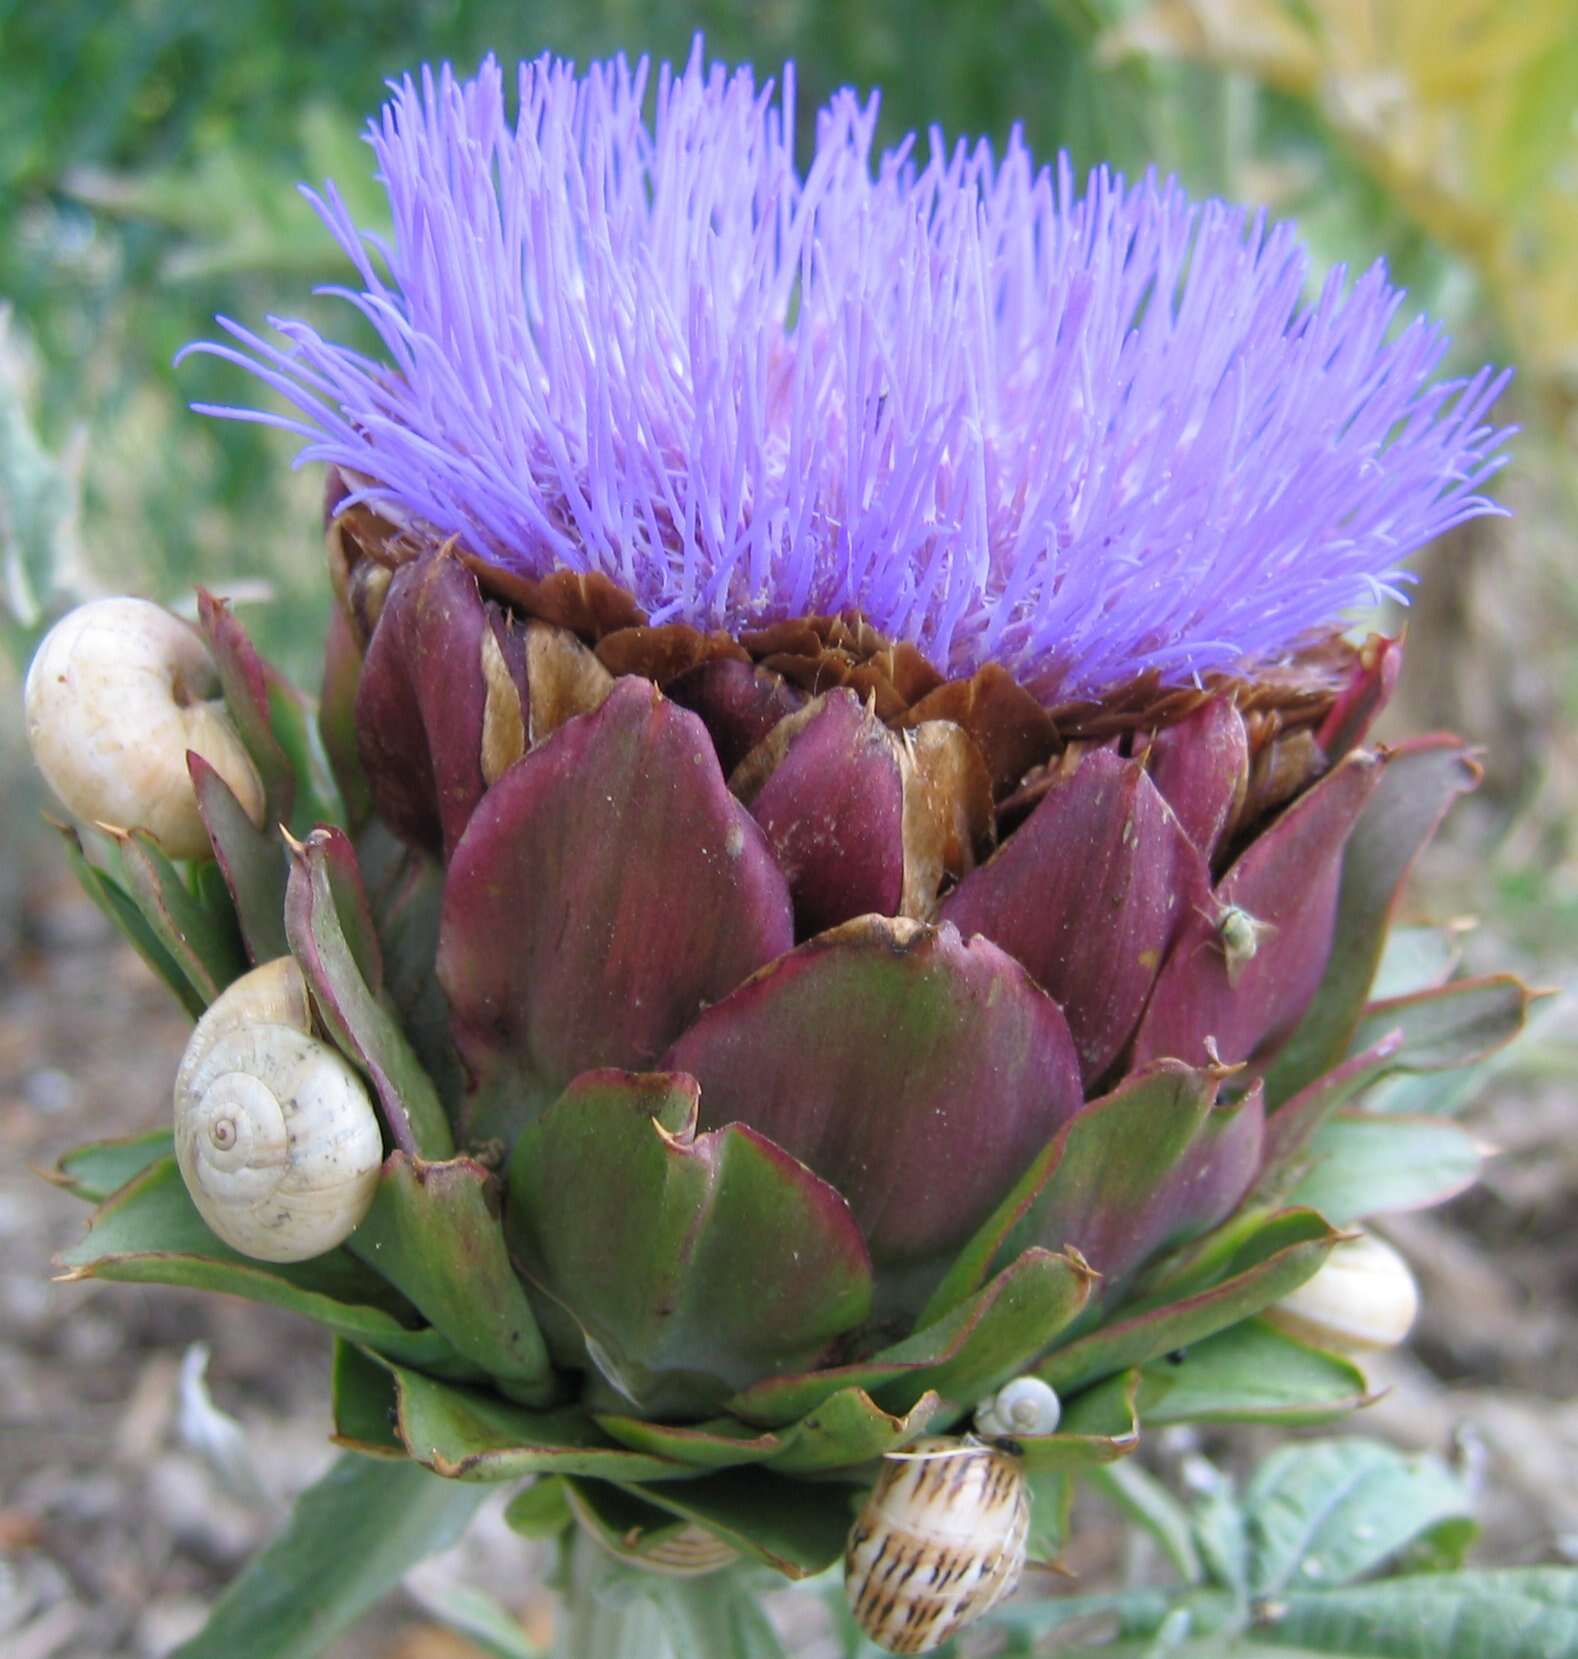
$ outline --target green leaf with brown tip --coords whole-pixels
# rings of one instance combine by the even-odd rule
[[[443,1476],[470,1481],[504,1481],[542,1473],[574,1474],[634,1482],[693,1478],[695,1469],[666,1458],[624,1448],[603,1433],[579,1407],[537,1413],[506,1401],[493,1392],[447,1384],[415,1370],[391,1363],[399,1434],[412,1457]]]
[[[1413,1073],[1451,1070],[1474,1065],[1514,1040],[1522,1032],[1535,994],[1513,974],[1500,974],[1453,982],[1445,986],[1368,1004],[1351,1041],[1352,1052],[1361,1052],[1393,1029],[1401,1033],[1401,1048],[1393,1062],[1394,1069]]]
[[[885,1410],[860,1388],[845,1388],[825,1401],[800,1422],[781,1432],[782,1449],[767,1465],[781,1474],[803,1475],[862,1465],[911,1443],[925,1433],[948,1406],[934,1390],[923,1393],[906,1412],[896,1415]]]
[[[610,1072],[585,1073],[523,1133],[509,1166],[508,1234],[512,1251],[531,1280],[576,1319],[598,1368],[612,1386],[652,1415],[715,1411],[733,1391],[766,1374],[803,1367],[867,1317],[872,1283],[864,1243],[842,1196],[766,1138],[737,1123],[705,1135],[696,1134],[697,1086],[683,1075]]]
[[[386,1160],[371,1210],[347,1246],[397,1288],[458,1351],[481,1368],[507,1396],[533,1406],[547,1405],[557,1391],[548,1354],[523,1288],[510,1263],[499,1218],[498,1180],[477,1162],[464,1158],[432,1164],[396,1152]]]
[[[333,1440],[344,1448],[372,1456],[405,1458],[409,1455],[397,1432],[397,1395],[390,1371],[354,1344],[336,1336],[331,1361],[331,1414],[334,1427]]]
[[[1105,1324],[1054,1352],[1035,1372],[1062,1392],[1070,1392],[1117,1372],[1202,1340],[1256,1313],[1299,1286],[1314,1273],[1340,1237],[1320,1215],[1310,1211],[1288,1211],[1276,1228],[1261,1228],[1242,1241],[1234,1255],[1218,1265],[1216,1283],[1177,1299],[1159,1297],[1151,1304],[1118,1310]]]
[[[1480,771],[1458,739],[1427,736],[1386,752],[1380,777],[1350,836],[1344,851],[1332,944],[1322,982],[1290,1037],[1278,1051],[1266,1075],[1266,1101],[1271,1111],[1334,1065],[1349,1051],[1380,962],[1389,922],[1409,870],[1454,800],[1477,785]]]
[[[1292,1194],[1293,1202],[1318,1210],[1337,1226],[1344,1226],[1371,1214],[1428,1207],[1458,1194],[1478,1179],[1486,1148],[1457,1124],[1447,1119],[1349,1111],[1336,1114],[1318,1129],[1307,1150],[1307,1170]]]
[[[336,904],[336,887],[345,883],[349,844],[338,830],[317,830],[292,848],[286,903],[286,931],[318,1012],[335,1043],[373,1080],[391,1138],[401,1151],[440,1162],[454,1153],[453,1137],[439,1097],[396,1020],[378,1000],[359,969],[351,939],[361,933],[361,922],[354,917],[348,928]]]
[[[844,1389],[859,1388],[878,1395],[889,1409],[905,1410],[933,1388],[958,1406],[971,1404],[985,1389],[1024,1368],[1084,1308],[1092,1279],[1087,1265],[1077,1257],[1033,1249],[1011,1264],[986,1287],[942,1319],[862,1361],[798,1375],[767,1379],[735,1395],[728,1408],[747,1420],[782,1427],[802,1419]]]
[[[414,1364],[437,1368],[456,1363],[455,1351],[444,1338],[430,1329],[407,1329],[399,1316],[410,1312],[385,1283],[342,1248],[305,1262],[281,1264],[257,1262],[230,1249],[209,1230],[190,1201],[173,1157],[155,1163],[123,1187],[92,1217],[86,1237],[59,1258],[67,1279],[99,1278],[134,1283],[162,1283],[231,1294],[301,1313],[341,1336]]]
[[[1297,1342],[1260,1319],[1248,1319],[1194,1345],[1179,1348],[1141,1367],[1135,1407],[1145,1429],[1192,1422],[1263,1422],[1295,1427],[1327,1422],[1362,1405],[1369,1396],[1364,1375],[1350,1360]],[[1119,1389],[1127,1373],[1083,1393],[1070,1420],[1099,1404],[1102,1396]]]
[[[101,1202],[153,1164],[173,1155],[173,1132],[166,1127],[138,1135],[84,1144],[63,1154],[53,1170],[39,1172],[48,1180],[80,1198],[95,1203]]]

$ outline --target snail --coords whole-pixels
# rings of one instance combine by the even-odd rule
[[[1340,1241],[1310,1279],[1267,1311],[1265,1317],[1287,1333],[1302,1340],[1348,1352],[1374,1351],[1397,1346],[1406,1338],[1419,1308],[1418,1290],[1410,1268],[1396,1249],[1373,1235],[1362,1232]]]
[[[93,600],[69,612],[47,633],[29,668],[25,688],[26,731],[35,762],[63,805],[83,820],[150,831],[173,858],[207,858],[211,850],[187,768],[187,751],[197,752],[218,772],[254,823],[262,827],[265,794],[257,771],[224,708],[216,669],[198,630],[153,603],[130,596]]]
[[[198,1211],[215,1234],[242,1254],[266,1261],[299,1261],[324,1253],[343,1241],[363,1220],[373,1200],[384,1154],[379,1119],[362,1079],[337,1051],[312,1035],[310,1007],[302,974],[291,957],[265,963],[234,982],[207,1010],[189,1039],[175,1082],[175,1148],[181,1174]]]
[[[1025,1563],[1030,1504],[1020,1458],[970,1438],[959,1440],[936,1437],[920,1440],[907,1452],[891,1453],[849,1536],[845,1559],[846,1596],[857,1624],[873,1641],[892,1654],[929,1652],[994,1606],[1016,1587]]]
[[[1039,1377],[1026,1375],[1015,1379],[977,1403],[974,1419],[975,1432],[984,1439],[992,1440],[1052,1434],[1056,1429],[1061,1415],[1061,1405],[1055,1390]]]

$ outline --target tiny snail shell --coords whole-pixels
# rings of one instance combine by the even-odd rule
[[[255,824],[263,824],[264,793],[258,773],[223,705],[217,670],[197,629],[157,605],[135,597],[94,599],[66,614],[49,632],[35,654],[25,682],[27,735],[36,765],[63,804],[82,820],[150,831],[173,858],[207,858],[211,851],[187,767],[187,751],[197,752],[219,773]]]
[[[995,1439],[1047,1435],[1055,1432],[1061,1416],[1061,1405],[1056,1391],[1041,1378],[1027,1375],[1015,1379],[978,1403],[974,1419],[976,1433],[986,1439]]]
[[[1397,1346],[1406,1338],[1419,1309],[1418,1289],[1408,1264],[1392,1246],[1367,1232],[1339,1241],[1312,1277],[1267,1311],[1265,1317],[1295,1338],[1347,1352],[1377,1351]]]
[[[1029,1522],[1029,1503],[1021,1461],[1006,1452],[968,1440],[933,1438],[918,1441],[909,1452],[891,1454],[850,1533],[845,1556],[846,1596],[857,1624],[877,1645],[894,1654],[926,1653],[989,1610],[1014,1589],[1024,1568]]]
[[[342,1241],[364,1220],[375,1193],[384,1153],[379,1118],[361,1078],[337,1051],[311,1034],[310,1010],[303,978],[293,958],[270,961],[234,982],[203,1016],[192,1034],[175,1080],[175,1148],[181,1174],[198,1212],[219,1237],[242,1254],[266,1261],[300,1261],[324,1253]]]

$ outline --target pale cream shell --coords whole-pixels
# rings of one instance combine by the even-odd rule
[[[259,775],[224,708],[215,665],[196,629],[153,603],[127,596],[90,601],[65,615],[46,636],[29,666],[24,695],[28,738],[36,764],[61,802],[82,820],[150,831],[172,857],[209,857],[210,844],[200,817],[187,766],[187,751],[196,751],[220,774],[254,823],[263,824],[264,794]]]
[[[850,1533],[845,1556],[845,1592],[856,1622],[869,1638],[890,1653],[913,1654],[931,1651],[994,1606],[1017,1586],[1025,1561],[1030,1509],[1021,1461],[991,1447],[960,1440],[935,1438],[919,1441],[902,1456],[889,1459]]]
[[[1405,1341],[1420,1307],[1417,1285],[1408,1264],[1390,1244],[1367,1232],[1339,1242],[1310,1279],[1266,1312],[1266,1317],[1289,1334],[1317,1345],[1354,1353],[1389,1349]]]
[[[363,1221],[375,1194],[384,1152],[378,1116],[361,1077],[337,1051],[311,1034],[304,983],[293,959],[268,963],[235,982],[210,1008],[192,1034],[175,1083],[175,1150],[181,1173],[196,1208],[218,1237],[238,1251],[261,1261],[298,1261],[322,1254],[343,1241]]]

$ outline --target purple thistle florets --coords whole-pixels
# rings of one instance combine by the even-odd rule
[[[522,64],[513,118],[493,59],[467,82],[445,69],[402,82],[369,134],[393,212],[392,240],[359,232],[332,184],[310,198],[357,273],[360,288],[331,288],[369,319],[389,357],[374,361],[297,321],[270,319],[283,347],[219,318],[241,347],[200,345],[254,372],[295,407],[295,416],[199,405],[207,413],[272,423],[306,439],[299,459],[333,462],[363,483],[357,497],[422,521],[499,565],[536,577],[561,567],[606,573],[660,621],[728,628],[851,608],[956,674],[996,659],[1043,697],[1093,693],[1149,669],[1170,682],[1266,657],[1407,579],[1397,561],[1449,527],[1500,508],[1481,493],[1506,435],[1485,423],[1505,374],[1431,384],[1447,340],[1422,317],[1386,338],[1401,299],[1378,264],[1350,285],[1339,268],[1307,299],[1308,256],[1291,228],[1146,175],[1137,185],[1097,170],[1078,194],[1068,161],[1038,171],[1016,131],[1003,152],[931,138],[873,155],[877,102],[842,91],[818,117],[815,150],[803,174],[793,160],[793,71],[776,98],[747,71],[705,67],[699,47],[682,73],[660,68],[647,121],[648,65]]]

